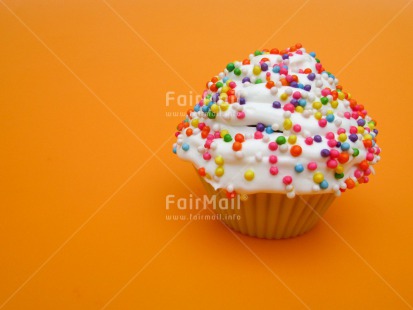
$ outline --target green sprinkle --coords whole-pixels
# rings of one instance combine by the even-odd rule
[[[354,151],[352,155],[354,157],[358,156],[359,154],[359,150],[357,148],[353,148],[353,152]]]
[[[286,138],[283,136],[279,136],[278,138],[277,136],[276,143],[279,145],[281,145],[286,143]]]
[[[323,105],[326,105],[329,101],[330,100],[326,97],[321,97],[320,100]]]
[[[228,66],[226,67],[229,72],[232,72],[233,71],[235,67],[234,63],[230,63],[226,65]]]
[[[335,173],[335,178],[338,179],[342,179],[344,177],[344,173],[339,173],[341,174]]]
[[[226,134],[224,137],[224,141],[227,142],[231,142],[232,140],[232,138],[230,134]]]
[[[236,68],[234,71],[234,73],[235,75],[240,76],[241,74],[241,69],[240,68]]]

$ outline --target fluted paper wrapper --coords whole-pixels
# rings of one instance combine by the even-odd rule
[[[232,229],[243,234],[258,238],[277,239],[289,238],[301,235],[312,229],[323,215],[336,197],[333,193],[306,195],[297,196],[291,199],[284,194],[278,193],[257,193],[234,198],[238,201],[234,208],[215,208],[215,212],[219,213],[223,222]],[[228,199],[225,190],[220,189],[216,190],[201,177],[201,180],[205,187],[209,196],[215,195],[217,203],[222,199]]]

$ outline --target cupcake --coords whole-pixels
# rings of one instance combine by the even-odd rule
[[[211,199],[216,198],[214,209],[225,223],[234,230],[250,236],[272,239],[290,238],[311,230],[336,198],[346,191],[368,182],[370,175],[374,173],[373,165],[380,160],[380,149],[376,142],[378,132],[375,121],[367,113],[363,104],[358,103],[338,82],[337,78],[325,69],[314,52],[307,53],[300,43],[281,51],[277,49],[256,51],[243,61],[234,61],[227,64],[225,69],[207,82],[202,98],[187,114],[186,118],[178,124],[173,152],[194,166]]]

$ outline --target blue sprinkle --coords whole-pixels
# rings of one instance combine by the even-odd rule
[[[188,151],[190,147],[189,144],[185,143],[183,143],[182,148],[184,151]]]
[[[303,172],[304,170],[304,166],[300,163],[299,163],[295,165],[295,171],[299,173]]]
[[[329,114],[326,116],[326,120],[331,123],[332,122],[334,121],[334,115],[333,114]]]
[[[209,108],[209,107],[204,105],[202,108],[202,110],[204,113],[208,112]]]
[[[329,185],[327,181],[325,180],[324,180],[319,184],[321,189],[327,189]]]
[[[343,142],[341,145],[341,149],[344,151],[349,150],[350,146],[351,145],[347,142]]]
[[[299,99],[298,102],[299,105],[303,107],[305,107],[307,102],[306,101],[305,99]]]
[[[309,55],[313,57],[317,56],[316,55],[316,53],[314,52],[310,52]]]
[[[266,133],[270,134],[274,132],[271,126],[267,126],[265,130],[266,132]]]
[[[200,105],[198,104],[197,103],[194,107],[194,111],[197,112],[199,112],[200,108]]]
[[[280,69],[281,68],[277,65],[275,66],[274,66],[272,71],[275,73],[279,73]]]
[[[175,147],[173,147],[173,153],[176,154],[177,152],[177,148]]]

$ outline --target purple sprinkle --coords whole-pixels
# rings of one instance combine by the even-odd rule
[[[281,103],[277,101],[274,101],[273,104],[273,108],[280,109],[281,107]]]
[[[285,54],[281,57],[284,59],[288,59],[289,57],[289,55],[287,54]]]
[[[357,124],[360,126],[364,126],[365,124],[365,120],[363,119],[359,119],[358,121],[357,119]]]
[[[217,93],[216,92],[213,96],[212,100],[213,102],[217,102],[219,99],[219,94]]]
[[[263,132],[265,129],[265,125],[262,123],[258,123],[256,126],[257,131]]]
[[[250,78],[249,77],[245,77],[242,79],[242,83],[250,82]]]
[[[315,142],[320,143],[322,141],[322,137],[319,135],[315,135],[313,139],[314,139]]]
[[[292,81],[290,84],[291,87],[297,88],[298,87],[298,83],[296,81]]]
[[[337,141],[336,146],[336,147],[340,148],[338,147],[341,147],[341,142]]]
[[[307,75],[307,78],[311,81],[313,81],[315,78],[315,74],[313,73],[311,73]]]
[[[263,71],[267,71],[268,69],[268,65],[264,62],[262,63],[261,64],[261,70]]]
[[[298,100],[296,99],[291,99],[290,103],[294,105],[296,108],[298,104]]]
[[[375,129],[372,131],[377,135],[378,135],[378,131],[379,130]]]
[[[349,138],[352,142],[356,142],[358,139],[358,138],[357,134],[351,134],[350,133]]]
[[[328,157],[330,155],[330,151],[327,149],[323,149],[320,154],[321,154],[322,157]]]
[[[246,102],[245,98],[243,97],[242,96],[239,100],[239,104],[242,105],[244,105]]]
[[[308,84],[304,86],[304,90],[309,91],[311,90],[311,85]]]

